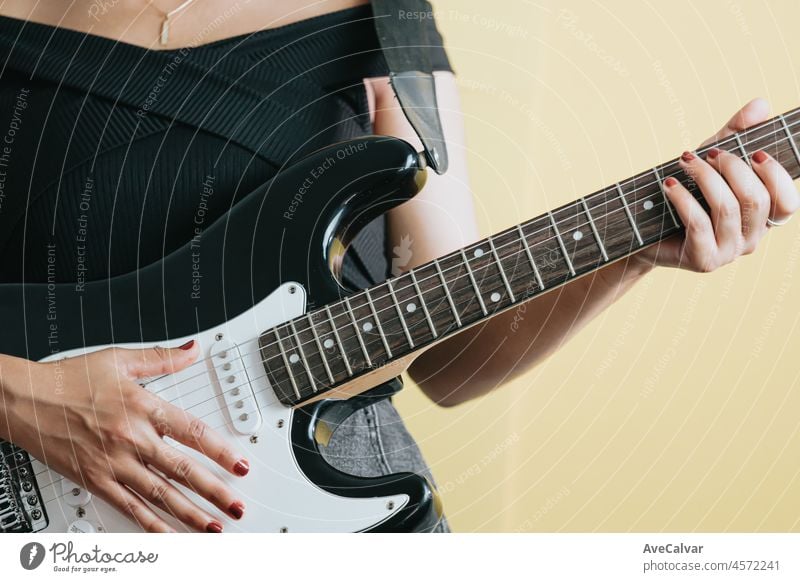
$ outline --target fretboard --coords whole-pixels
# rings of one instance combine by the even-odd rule
[[[647,247],[683,229],[675,210],[663,194],[662,181],[669,176],[677,178],[706,206],[694,182],[687,177],[675,159],[411,270],[402,275],[264,332],[260,337],[261,354],[270,381],[280,401],[290,406],[302,403],[446,337]],[[728,151],[751,163],[750,154],[760,149],[768,152],[796,178],[800,175],[800,109],[796,109],[697,151],[701,156],[713,147]]]

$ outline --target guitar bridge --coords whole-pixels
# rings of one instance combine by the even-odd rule
[[[28,455],[25,451],[6,441],[0,439],[0,533],[27,533],[40,531],[47,527],[48,521],[38,484]]]

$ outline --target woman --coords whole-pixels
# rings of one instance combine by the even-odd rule
[[[88,280],[128,271],[157,259],[190,238],[202,188],[212,189],[203,199],[205,220],[216,218],[295,155],[272,143],[267,153],[182,123],[165,123],[157,110],[187,68],[204,67],[256,92],[277,73],[301,84],[292,98],[298,108],[315,99],[332,104],[308,129],[307,149],[345,137],[369,133],[394,135],[420,145],[395,101],[371,24],[367,0],[331,0],[306,5],[288,0],[258,3],[217,0],[130,0],[118,2],[41,0],[33,8],[23,0],[10,0],[1,7],[0,36],[7,53],[0,98],[16,128],[0,210],[0,242],[4,259],[3,282],[73,280],[77,269]],[[46,461],[51,467],[110,502],[149,531],[171,530],[149,504],[170,512],[190,529],[221,532],[219,520],[181,494],[172,481],[186,484],[234,519],[248,510],[223,481],[161,440],[165,433],[203,453],[233,474],[245,477],[249,463],[232,452],[223,438],[194,418],[140,389],[135,379],[181,370],[199,355],[191,341],[179,349],[109,350],[63,361],[58,367],[0,355],[1,435]],[[754,249],[767,230],[767,220],[786,221],[798,207],[798,194],[787,172],[762,151],[752,154],[752,167],[727,152],[712,151],[706,160],[685,152],[681,164],[694,176],[711,209],[710,216],[680,184],[667,180],[664,189],[687,228],[685,237],[675,238],[536,300],[518,326],[522,330],[497,350],[514,313],[436,345],[413,362],[409,372],[432,401],[449,406],[476,397],[541,361],[657,265],[709,272]],[[438,97],[450,154],[450,170],[445,176],[432,176],[423,193],[364,230],[348,259],[344,273],[350,284],[363,286],[385,277],[393,269],[409,269],[479,238],[468,187],[456,84],[443,50],[431,47],[430,56],[437,73]],[[428,471],[390,402],[386,401],[358,412],[338,430],[326,452],[332,464],[348,472],[367,475],[407,470]],[[68,77],[48,80],[38,57],[56,51],[82,72],[96,66],[133,88],[152,87],[138,107],[76,90]],[[745,106],[712,140],[766,119],[768,106],[758,99]],[[44,260],[49,246],[75,248],[75,224],[83,225],[88,240],[79,263]],[[156,55],[171,58],[156,76],[141,77],[140,67],[156,61]],[[413,240],[413,252],[388,260],[381,248],[402,247],[402,240]]]

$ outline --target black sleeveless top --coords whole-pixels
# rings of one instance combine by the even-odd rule
[[[363,78],[389,74],[373,27],[372,8],[365,5],[262,31],[184,49],[154,51],[85,33],[0,17],[0,135],[0,282],[74,282],[80,269],[86,281],[130,271],[153,262],[191,239],[198,214],[207,225],[294,158],[321,146],[372,132]],[[344,275],[350,284],[363,287],[388,276],[383,218],[363,230],[345,261]],[[434,24],[428,19],[429,38],[437,40],[429,51],[434,70],[451,70]],[[50,245],[55,245],[56,261],[47,260]]]

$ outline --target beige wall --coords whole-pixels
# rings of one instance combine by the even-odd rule
[[[460,531],[800,531],[800,269],[800,218],[771,234],[758,253],[709,276],[662,269],[645,281],[542,366],[488,397],[451,409],[435,408],[410,384],[399,398],[399,406],[432,465],[453,527]],[[796,0],[670,1],[434,0],[438,21],[459,76],[467,128],[471,178],[483,234],[489,234],[678,155],[715,132],[742,103],[757,95],[768,97],[776,113],[800,105],[800,5]]]

